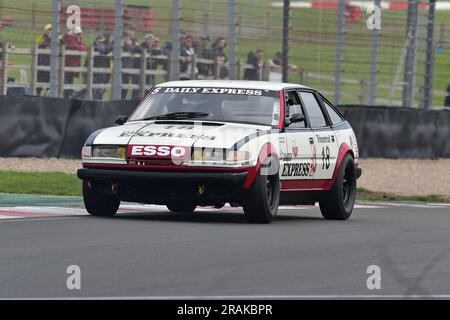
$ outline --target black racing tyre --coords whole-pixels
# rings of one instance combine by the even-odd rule
[[[102,216],[106,217],[115,215],[118,209],[120,204],[120,200],[112,196],[108,196],[96,194],[92,188],[90,188],[87,182],[83,180],[83,185],[82,187],[84,204],[88,213],[94,216]]]
[[[172,212],[177,213],[192,213],[195,211],[196,207],[197,206],[188,202],[173,202],[171,203],[166,205],[168,209]]]
[[[243,202],[243,209],[248,221],[252,223],[269,223],[275,219],[277,214],[280,197],[280,185],[278,173],[271,175],[263,175],[259,172],[252,185],[245,195]]]
[[[331,190],[327,192],[323,198],[319,202],[321,212],[323,217],[328,220],[346,220],[351,216],[355,202],[356,192],[356,178],[354,162],[352,157],[350,154],[346,154],[343,159],[337,175],[336,180]]]

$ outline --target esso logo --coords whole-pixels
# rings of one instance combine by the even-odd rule
[[[186,154],[186,150],[184,147],[174,146],[169,146],[139,145],[132,145],[131,148],[130,156],[139,156],[152,157],[152,156],[165,158],[174,157],[178,158],[182,157]]]

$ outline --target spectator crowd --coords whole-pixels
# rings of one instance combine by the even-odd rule
[[[229,71],[226,65],[228,59],[225,51],[227,44],[225,37],[219,37],[212,43],[209,33],[203,35],[197,40],[191,35],[180,31],[180,79],[201,78],[216,77],[223,80],[228,77]],[[139,41],[136,30],[133,26],[125,28],[121,41],[123,57],[122,58],[122,68],[141,70],[142,66],[141,54],[146,51],[148,59],[144,62],[146,70],[154,70],[159,67],[167,71],[169,67],[169,59],[164,58],[171,53],[173,46],[170,40],[161,45],[161,40],[152,33],[147,34]],[[94,50],[92,83],[106,85],[110,83],[113,64],[112,52],[115,40],[111,34],[99,34],[91,45]],[[89,51],[89,46],[83,42],[83,31],[80,27],[76,27],[59,37],[60,43],[65,46],[65,50],[85,52]],[[259,49],[254,52],[250,51],[247,57],[247,62],[249,66],[244,69],[244,80],[260,80],[264,61],[264,51]],[[64,73],[64,83],[69,86],[63,90],[63,97],[85,98],[87,89],[77,91],[70,87],[78,78],[82,83],[87,84],[87,74],[83,72],[77,72],[72,69]],[[133,99],[139,99],[139,91],[136,87],[140,84],[140,72],[122,72],[122,84],[129,84],[134,85],[132,89],[123,88],[121,94],[122,99],[126,99],[129,95]],[[52,24],[46,24],[42,33],[36,40],[37,48],[42,49],[51,49]],[[82,65],[81,55],[65,54],[64,67],[74,67],[87,66],[87,58]],[[37,75],[37,83],[50,83],[50,71],[38,70]],[[92,96],[94,100],[102,100],[106,90],[106,86],[93,87]],[[41,66],[50,66],[50,54],[39,52],[37,62]],[[281,68],[280,52],[275,57],[269,61],[270,67]],[[145,75],[145,85],[149,87],[155,84],[155,75]],[[38,86],[36,94],[44,96],[48,95],[48,90]],[[219,69],[212,63],[204,60],[221,61]],[[194,56],[201,59],[193,64]],[[96,72],[96,68],[103,69]]]

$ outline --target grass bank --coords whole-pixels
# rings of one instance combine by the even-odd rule
[[[31,194],[49,195],[70,196],[81,196],[81,182],[74,174],[60,173],[41,173],[29,172],[7,171],[0,171],[0,193]],[[423,196],[401,196],[388,193],[370,191],[363,188],[358,188],[357,198],[360,200],[383,201],[410,201],[433,202],[450,202],[450,196],[433,195]]]
[[[414,195],[408,196],[398,195],[382,192],[376,192],[364,189],[365,188],[358,188],[357,198],[360,200],[383,201],[408,201],[431,202],[450,202],[450,196],[438,195]]]
[[[29,194],[55,195],[66,196],[81,196],[81,181],[74,174],[60,173],[47,173],[29,172],[7,171],[0,171],[0,192],[6,193]]]

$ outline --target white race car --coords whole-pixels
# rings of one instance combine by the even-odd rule
[[[268,223],[275,219],[280,204],[313,204],[319,202],[322,215],[327,219],[347,220],[352,213],[356,192],[356,180],[362,174],[358,164],[358,145],[351,126],[328,100],[314,89],[294,84],[253,81],[193,81],[168,82],[155,86],[129,117],[118,117],[116,126],[96,131],[89,136],[82,150],[82,168],[76,173],[83,182],[83,196],[87,211],[92,215],[111,216],[116,213],[121,201],[166,205],[171,212],[194,212],[197,206],[212,206],[219,208],[228,203],[232,206],[242,206],[248,221],[258,223]]]

